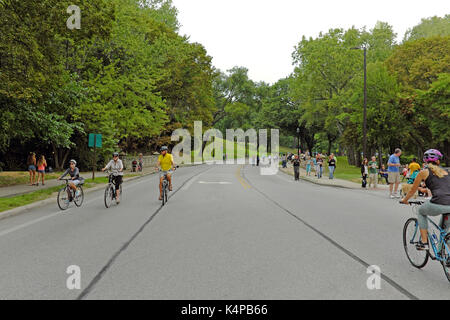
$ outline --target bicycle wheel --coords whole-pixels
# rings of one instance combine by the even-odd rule
[[[66,189],[66,187],[63,188],[58,191],[57,201],[58,207],[62,210],[66,210],[69,206],[68,195]]]
[[[166,202],[166,194],[167,190],[166,189],[167,187],[165,183],[163,183],[162,194],[162,205],[164,206]]]
[[[106,208],[109,208],[111,205],[113,198],[113,192],[114,192],[113,188],[109,183],[105,190],[104,199],[104,203]]]
[[[440,254],[443,259],[443,261],[441,261],[442,267],[443,265],[444,272],[449,282],[450,280],[450,251],[449,253],[450,247],[450,234],[448,235],[447,235],[444,241],[445,244],[446,242],[447,248],[446,248],[444,244],[442,245],[441,252]]]
[[[406,254],[408,259],[413,266],[420,269],[424,267],[428,263],[429,255],[428,251],[417,250],[416,245],[419,241],[421,236],[420,237],[420,232],[417,219],[415,218],[411,218],[406,221],[404,226],[403,235],[403,243]]]
[[[79,191],[79,195],[74,197],[74,202],[77,207],[80,207],[82,205],[84,198],[84,194],[83,190],[81,186],[77,186],[77,191]]]

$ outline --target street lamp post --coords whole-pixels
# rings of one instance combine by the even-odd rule
[[[297,150],[298,155],[300,158],[300,141],[299,143],[300,137],[300,128],[297,128],[297,139],[298,137]]]
[[[363,122],[363,157],[367,157],[367,47],[365,46],[363,47],[354,47],[350,49],[358,50],[363,49],[364,53],[364,101]]]

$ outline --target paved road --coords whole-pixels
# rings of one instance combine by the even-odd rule
[[[412,211],[381,194],[370,194],[362,190],[348,190],[315,185],[305,181],[296,182],[283,173],[273,176],[261,176],[256,167],[235,165],[217,166],[205,165],[180,169],[176,172],[174,190],[167,206],[161,208],[157,198],[156,175],[125,183],[122,203],[109,209],[104,208],[102,191],[89,193],[82,208],[72,208],[62,214],[55,204],[0,221],[0,299],[256,299],[449,299],[450,286],[439,264],[431,262],[422,270],[414,269],[406,259],[402,246],[402,226]],[[379,265],[384,276],[380,290],[367,290],[367,265]],[[81,268],[81,290],[68,290],[66,268],[74,264]]]

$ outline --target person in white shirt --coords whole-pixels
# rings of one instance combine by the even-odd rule
[[[120,185],[122,184],[123,180],[123,165],[122,160],[119,159],[119,154],[116,152],[113,153],[113,159],[101,170],[103,171],[107,170],[111,170],[111,171],[113,175],[113,180],[115,185],[116,197],[116,201],[119,205],[120,201]]]

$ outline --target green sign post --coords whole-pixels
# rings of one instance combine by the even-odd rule
[[[100,134],[89,134],[89,138],[88,145],[89,147],[93,147],[94,149],[93,169],[93,173],[92,177],[93,181],[95,179],[96,163],[97,158],[96,157],[96,148],[101,148],[102,146],[102,135]]]

